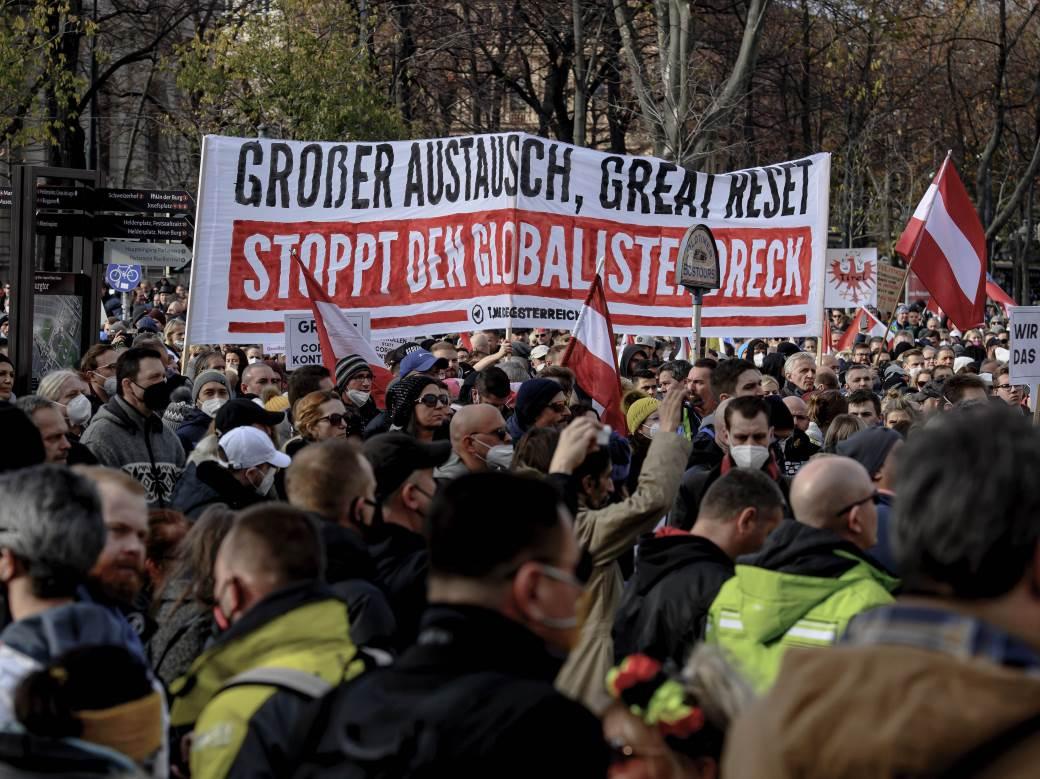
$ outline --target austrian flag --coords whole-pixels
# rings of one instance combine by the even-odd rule
[[[591,398],[595,409],[599,412],[601,421],[623,435],[627,434],[626,420],[621,408],[621,393],[620,380],[614,356],[614,337],[603,288],[602,278],[597,274],[593,280],[587,297],[579,314],[572,337],[560,363],[574,372],[577,385]]]
[[[941,168],[919,204],[894,250],[904,257],[932,296],[937,306],[945,311],[955,326],[963,330],[976,326],[985,319],[986,244],[984,231],[976,211],[948,155]]]

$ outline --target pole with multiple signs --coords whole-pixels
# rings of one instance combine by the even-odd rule
[[[701,316],[704,290],[717,289],[720,285],[720,275],[719,256],[715,240],[709,228],[701,223],[688,228],[682,240],[676,262],[675,277],[675,286],[683,286],[693,294],[692,325],[693,333],[692,362],[701,357]]]

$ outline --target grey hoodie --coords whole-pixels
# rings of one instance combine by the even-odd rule
[[[81,443],[88,447],[102,465],[122,469],[145,487],[150,507],[165,507],[185,464],[185,455],[181,444],[175,433],[166,428],[157,414],[143,416],[120,397],[114,396],[96,414],[81,439]]]

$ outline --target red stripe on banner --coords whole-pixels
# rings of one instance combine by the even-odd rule
[[[283,321],[265,322],[229,322],[228,327],[228,331],[232,333],[264,333],[279,334],[284,332],[284,319]]]
[[[748,316],[741,315],[717,317],[702,316],[702,326],[731,327],[772,326],[799,325],[807,322],[806,315],[762,316]],[[657,326],[666,327],[691,327],[691,317],[662,317],[643,315],[612,314],[611,319],[615,325]]]
[[[437,312],[391,317],[372,317],[371,323],[374,330],[387,329],[412,325],[437,324],[462,324],[469,325],[468,312],[464,310],[448,310]]]

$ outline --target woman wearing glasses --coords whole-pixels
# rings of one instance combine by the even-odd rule
[[[421,441],[446,440],[449,438],[449,429],[451,396],[445,383],[429,376],[414,373],[397,382],[389,391],[388,410],[391,420],[391,429],[404,431]]]
[[[359,424],[351,424],[352,419],[336,391],[315,391],[306,395],[297,402],[294,410],[293,417],[299,436],[286,443],[285,452],[292,457],[302,448],[310,443],[360,434]]]

